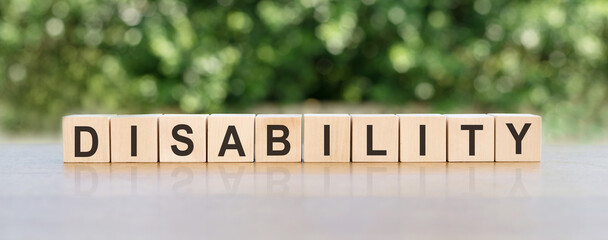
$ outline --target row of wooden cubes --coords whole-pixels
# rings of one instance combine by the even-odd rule
[[[541,143],[541,116],[526,114],[363,114],[304,114],[302,123],[302,115],[282,114],[233,114],[189,115],[181,114],[165,115],[155,114],[151,115],[71,115],[63,118],[63,140],[64,162],[254,162],[271,162],[312,162],[423,162],[467,162],[540,161]]]

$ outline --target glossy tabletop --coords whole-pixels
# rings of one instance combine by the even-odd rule
[[[543,146],[542,162],[538,163],[193,163],[127,163],[63,164],[60,144],[45,145],[0,145],[0,239],[131,239],[186,238],[209,239],[225,238],[338,239],[400,238],[404,237],[425,238],[499,239],[506,238],[605,238],[608,213],[608,146],[565,145]]]

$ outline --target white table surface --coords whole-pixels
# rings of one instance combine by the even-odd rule
[[[191,238],[202,239],[235,238],[325,239],[440,238],[482,239],[523,238],[561,239],[566,238],[605,238],[608,231],[608,146],[583,146],[579,145],[543,146],[542,163],[401,163],[333,163],[211,163],[183,164],[179,163],[121,164],[63,164],[60,145],[0,145],[0,239],[176,239]]]

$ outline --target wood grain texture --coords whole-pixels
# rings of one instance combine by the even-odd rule
[[[115,116],[110,119],[111,151],[111,162],[158,162],[158,122],[159,114],[147,114],[145,115],[127,115]],[[133,136],[136,140],[136,144],[133,144]],[[136,131],[133,130],[135,125]]]
[[[350,162],[351,121],[349,114],[305,114],[303,123],[304,127],[303,162]],[[325,126],[328,126],[328,134],[329,142],[325,143]],[[325,144],[328,144],[327,155],[326,153]]]
[[[110,117],[114,115],[69,115],[62,118],[63,152],[63,156],[64,162],[110,162]],[[91,156],[81,157],[76,157],[75,134],[75,126],[82,126],[92,128],[97,136],[97,147],[95,151]],[[93,137],[91,133],[85,132],[80,132],[80,150],[88,152],[93,150]]]
[[[450,162],[494,162],[494,118],[491,116],[483,114],[450,114],[446,115],[447,120],[447,160]],[[469,142],[470,142],[470,130],[462,130],[462,126],[472,126],[481,126],[482,130],[477,130],[473,131],[475,140],[474,143],[474,149],[471,149]]]
[[[163,115],[159,117],[159,162],[206,162],[206,156],[207,146],[206,141],[207,137],[206,132],[208,115],[202,114],[171,114],[167,115]],[[187,137],[190,141],[191,146],[181,141],[176,140],[173,135],[174,129],[176,127],[180,129],[176,133],[180,136]],[[173,149],[175,147],[178,152],[180,151],[183,156],[176,154]],[[190,153],[186,154],[189,149]],[[191,133],[186,132],[191,130]]]
[[[399,147],[399,120],[397,116],[393,114],[357,114],[351,115],[352,133],[352,162],[398,162],[399,154],[398,155]],[[372,145],[368,147],[368,126],[371,126],[371,135]],[[384,154],[378,155],[372,155],[378,151],[385,151]],[[375,151],[369,152],[370,148]]]
[[[207,142],[208,146],[208,152],[207,156],[208,162],[254,162],[254,132],[255,114],[211,114],[208,118],[208,126],[207,130],[208,134]],[[231,126],[235,129],[242,146],[243,156],[240,155],[238,150],[234,149],[228,149],[225,151],[223,156],[220,156],[220,149],[230,126]],[[234,136],[230,135],[229,144],[236,144]]]
[[[255,123],[255,162],[302,162],[302,115],[298,114],[260,114],[262,115],[257,115]],[[269,150],[273,150],[279,152],[286,148],[286,144],[279,141],[273,141],[272,145],[272,149],[268,148],[268,137],[280,138],[286,133],[281,130],[268,131],[268,125],[285,126],[288,132],[288,134],[285,140],[289,145],[289,151],[286,151],[277,155],[272,155]]]
[[[533,161],[537,162],[541,160],[541,136],[542,122],[540,116],[529,114],[488,114],[495,118],[495,162],[510,162]],[[513,131],[514,129],[517,136],[521,136],[521,140],[518,153],[517,143],[510,129],[511,126]],[[527,130],[522,137],[521,135],[525,127]]]
[[[446,162],[446,116],[438,114],[398,114],[400,121],[400,162]],[[421,138],[421,125],[422,127],[424,137]],[[425,141],[421,150],[421,140]]]

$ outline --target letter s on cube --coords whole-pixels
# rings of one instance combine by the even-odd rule
[[[204,114],[165,114],[159,117],[159,162],[206,162],[207,136],[206,129],[208,115]]]

